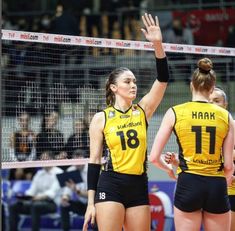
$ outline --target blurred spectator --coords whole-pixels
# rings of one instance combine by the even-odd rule
[[[185,27],[183,26],[181,18],[174,18],[172,22],[172,27],[167,29],[164,35],[164,38],[166,43],[182,44],[189,44],[193,45],[194,44],[194,40],[193,36],[192,31],[189,27]],[[172,72],[173,72],[175,76],[180,75],[187,83],[189,80],[190,73],[191,71],[189,65],[185,64],[185,60],[187,60],[187,55],[180,53],[172,53],[168,55],[169,59],[179,61],[179,63],[173,67],[172,68]],[[174,81],[174,78],[171,78],[171,81]],[[182,70],[186,70],[183,72],[182,74]]]
[[[86,0],[86,1],[83,12],[86,17],[86,28],[87,36],[92,37],[102,37],[101,19],[100,8],[100,0]]]
[[[108,25],[108,28],[105,29],[105,32],[107,32],[107,34],[103,33],[103,36],[107,38],[113,38],[113,34],[115,25],[118,23],[118,10],[121,6],[121,0],[108,0],[110,1],[104,0],[100,0],[100,8],[101,14],[106,18],[103,20],[106,20]],[[119,29],[120,29],[120,25],[118,24]],[[120,35],[120,30],[119,33]],[[104,31],[104,28],[103,29]]]
[[[30,214],[32,221],[32,226],[31,231],[40,231],[40,219],[41,215],[51,213],[55,213],[57,210],[57,205],[59,202],[60,194],[59,196],[60,188],[56,175],[63,172],[63,170],[57,167],[44,167],[43,169],[39,170],[33,178],[32,182],[29,189],[25,193],[25,195],[30,197],[28,199],[24,199],[23,195],[18,195],[18,200],[14,203],[9,206],[9,231],[17,231],[18,227],[19,215],[22,214]]]
[[[42,15],[42,16],[39,23],[39,28],[40,32],[45,33],[46,33],[50,32],[51,28],[51,18],[49,14],[46,14]]]
[[[66,153],[63,151],[64,147],[64,139],[63,135],[56,127],[56,126],[58,122],[58,112],[54,111],[50,111],[52,112],[48,112],[44,113],[43,118],[41,131],[37,136],[36,143],[36,147],[37,159],[63,159],[67,157]]]
[[[11,30],[18,30],[18,27],[12,23],[12,22],[7,15],[3,12],[2,17],[2,29]]]
[[[235,25],[231,26],[230,26],[228,30],[228,35],[227,40],[225,45],[226,47],[230,47],[235,48]]]
[[[55,34],[72,35],[79,35],[80,30],[78,21],[72,12],[68,9],[64,9],[64,6],[60,4],[57,4],[55,15],[51,22],[51,28],[50,32]]]
[[[35,153],[35,147],[36,135],[30,128],[30,116],[25,110],[18,115],[17,120],[19,125],[19,129],[11,135],[10,140],[10,153],[11,159],[14,159],[14,157],[19,161],[33,160],[36,158]]]
[[[12,180],[32,180],[32,179],[35,174],[37,170],[36,168],[15,168],[17,169],[11,169],[10,171],[9,178],[10,182]]]
[[[76,120],[74,126],[74,134],[73,134],[69,137],[67,142],[65,146],[65,152],[67,153],[67,157],[70,158],[87,157],[89,154],[89,148],[87,143],[88,139],[88,131],[89,129],[87,123],[84,121],[86,120]]]
[[[87,202],[87,198],[88,194],[87,189],[87,165],[79,165],[75,166],[72,166],[67,169],[67,171],[73,171],[77,170],[80,171],[81,177],[83,181],[83,182],[77,184],[71,180],[67,182],[66,181],[66,186],[64,189],[61,199],[61,204],[60,208],[61,214],[61,222],[62,230],[65,231],[69,231],[70,229],[70,212],[76,213],[77,214],[81,216],[84,216],[86,210]]]
[[[120,15],[119,14],[120,26],[120,32],[122,36],[122,39],[127,39],[132,40],[136,39],[137,35],[136,32],[137,30],[135,29],[139,26],[139,22],[138,21],[140,17],[139,13],[140,13],[139,7],[140,9],[141,0],[122,0],[120,9],[118,11]]]
[[[15,158],[18,161],[25,161],[34,160],[36,157],[35,145],[36,139],[36,135],[30,128],[30,116],[25,110],[18,115],[17,120],[19,125],[19,129],[15,132],[11,134],[10,141],[10,158],[12,162]],[[20,168],[18,169],[11,169],[9,179],[12,180],[31,180],[35,172],[35,168]]]
[[[193,36],[192,31],[190,28],[186,27],[186,28],[184,27],[180,18],[175,18],[172,23],[172,27],[168,29],[165,33],[164,38],[166,43],[186,44],[190,44],[192,45],[194,44],[194,40]]]

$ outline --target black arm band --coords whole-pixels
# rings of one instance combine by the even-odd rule
[[[96,192],[97,186],[97,185],[100,173],[101,166],[100,164],[88,163],[88,167],[87,182],[88,190],[95,190]]]
[[[157,74],[157,78],[159,82],[168,82],[169,78],[169,72],[167,60],[167,57],[165,57],[161,59],[156,58],[156,62]]]

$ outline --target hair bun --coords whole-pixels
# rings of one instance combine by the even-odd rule
[[[197,65],[199,69],[200,72],[203,73],[207,74],[212,70],[213,66],[213,65],[212,61],[208,58],[204,58],[199,60]]]

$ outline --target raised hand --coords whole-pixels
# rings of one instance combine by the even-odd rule
[[[159,23],[157,15],[155,18],[155,22],[151,14],[149,14],[145,13],[142,17],[142,20],[145,26],[145,30],[143,27],[141,30],[145,36],[147,40],[154,43],[155,42],[162,42],[162,35],[161,30],[159,26]]]

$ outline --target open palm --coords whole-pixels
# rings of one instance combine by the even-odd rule
[[[155,22],[151,14],[149,14],[145,13],[142,17],[142,20],[145,26],[145,29],[141,29],[147,40],[151,42],[161,42],[162,40],[162,35],[161,30],[159,26],[159,22],[157,17],[156,15],[156,20]]]

